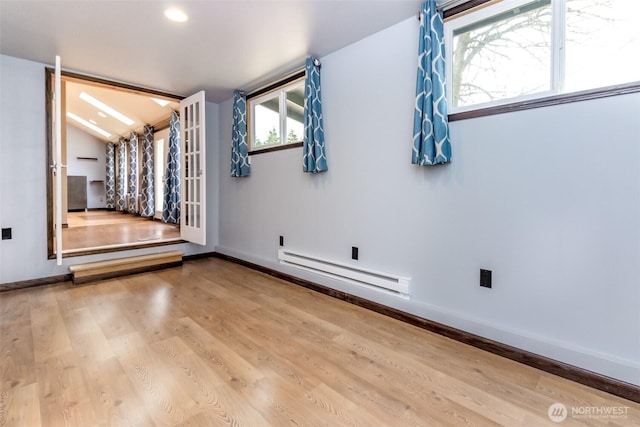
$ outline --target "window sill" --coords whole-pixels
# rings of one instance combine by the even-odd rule
[[[450,122],[467,119],[525,110],[588,100],[639,92],[640,92],[640,81],[636,82],[583,91],[557,95],[517,102],[497,106],[482,108],[463,112],[448,114],[448,121]]]
[[[249,157],[250,156],[260,154],[267,153],[284,150],[289,149],[302,147],[303,143],[301,142],[297,142],[299,143],[295,143],[273,146],[273,147],[257,150],[255,150],[248,152]]]

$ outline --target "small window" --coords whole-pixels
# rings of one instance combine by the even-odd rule
[[[505,0],[464,16],[452,19],[445,24],[447,63],[447,87],[450,113],[532,99],[553,95],[598,88],[637,81],[640,75],[640,66],[633,53],[640,49],[640,37],[636,34],[640,22],[640,2],[623,0]]]
[[[280,146],[302,142],[304,126],[304,76],[277,86],[266,92],[254,96],[248,95],[249,123],[250,129],[249,134],[251,151],[258,151]]]

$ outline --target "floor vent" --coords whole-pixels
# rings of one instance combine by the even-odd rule
[[[281,264],[288,265],[309,271],[329,277],[345,281],[359,285],[381,289],[403,295],[409,295],[409,290],[410,278],[384,272],[377,271],[360,267],[356,265],[347,264],[315,257],[280,249],[278,252],[278,258]]]
[[[72,280],[75,285],[80,284],[143,272],[157,270],[182,265],[183,252],[177,251],[168,251],[165,252],[101,261],[69,266],[69,269],[72,274]]]

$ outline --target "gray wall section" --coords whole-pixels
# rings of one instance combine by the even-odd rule
[[[206,157],[209,167],[207,178],[207,246],[184,244],[82,257],[64,258],[62,266],[57,266],[55,260],[47,260],[46,223],[46,157],[44,64],[24,60],[0,54],[0,228],[12,227],[13,239],[0,241],[0,283],[4,283],[68,274],[68,266],[85,262],[158,252],[174,249],[183,251],[187,255],[214,251],[217,244],[218,234],[218,175],[215,170],[218,161],[219,141],[218,125],[219,105],[211,103],[206,103],[207,147]]]
[[[67,124],[67,172],[69,176],[86,176],[87,180],[87,208],[91,209],[98,208],[106,208],[105,193],[106,157],[106,143],[74,126]],[[97,160],[78,159],[78,157],[83,157],[96,158]],[[102,180],[101,184],[97,182],[91,183],[92,180]]]
[[[517,347],[636,384],[640,384],[640,148],[640,93],[460,121],[451,123],[453,164],[429,168],[410,165],[418,24],[413,18],[321,58],[326,143],[329,171],[316,177],[303,174],[301,148],[253,156],[251,178],[229,178],[230,139],[232,120],[232,101],[221,104],[220,205],[220,242],[219,251],[342,290]],[[350,264],[351,245],[360,247],[358,265],[412,277],[410,301],[285,267],[277,263],[278,235],[284,235],[286,248]],[[493,269],[493,290],[479,287],[479,269]]]

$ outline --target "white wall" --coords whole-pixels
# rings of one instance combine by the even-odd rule
[[[95,137],[68,123],[67,128],[67,174],[70,176],[87,176],[87,206],[89,209],[100,208],[106,208],[105,193],[106,157],[106,143]],[[77,159],[81,157],[97,158],[97,161],[93,160]],[[92,180],[101,180],[101,183],[91,183]]]
[[[47,260],[46,223],[46,174],[45,95],[44,64],[0,55],[0,228],[11,227],[13,232],[13,240],[0,240],[0,283],[4,283],[68,274],[68,266],[89,261],[164,251],[171,249],[182,250],[188,255],[214,251],[218,237],[218,175],[216,170],[219,147],[218,132],[219,109],[217,104],[206,103],[207,145],[207,205],[208,211],[207,234],[207,246],[184,244],[82,257],[64,258],[62,266],[56,266],[55,260]]]
[[[322,58],[323,103],[329,172],[313,177],[302,173],[301,148],[252,156],[252,177],[239,179],[229,177],[232,100],[220,105],[220,244],[218,251],[308,279],[492,339],[635,384],[640,382],[640,93],[466,120],[451,123],[453,163],[431,168],[410,165],[418,24],[413,18]],[[277,263],[278,235],[284,235],[287,248],[349,263],[352,245],[360,247],[359,265],[412,277],[411,297],[408,301],[281,266]],[[493,289],[479,288],[479,268],[493,270]]]

